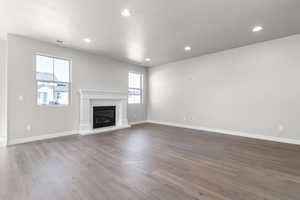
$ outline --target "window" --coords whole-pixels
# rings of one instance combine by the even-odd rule
[[[38,105],[69,105],[70,83],[70,61],[65,59],[59,59],[59,58],[37,55],[36,58],[36,69],[37,91],[37,101]]]
[[[142,85],[143,79],[143,75],[140,73],[133,72],[129,72],[128,79],[129,84],[128,93],[128,103],[131,104],[141,104],[142,102],[142,91],[143,83]]]

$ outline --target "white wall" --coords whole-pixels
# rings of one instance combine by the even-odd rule
[[[5,86],[6,88],[5,79],[6,68],[5,66],[6,48],[6,41],[2,40],[0,40],[0,147],[3,143],[5,139],[6,135],[5,127],[6,128],[5,124],[6,118],[5,96],[6,93],[4,92],[6,91]]]
[[[148,119],[156,121],[174,123],[184,125],[204,127],[215,129],[237,131],[258,135],[294,139],[300,139],[300,128],[299,124],[300,118],[300,34],[290,37],[230,50],[155,67],[149,70],[149,84]],[[284,129],[280,131],[280,124]]]
[[[13,35],[8,35],[8,134],[9,140],[28,137],[74,130],[78,130],[79,120],[79,98],[78,89],[95,89],[107,91],[118,91],[127,92],[128,82],[128,71],[137,71],[147,73],[145,68],[127,64],[104,57],[66,48]],[[36,53],[68,58],[72,59],[72,101],[70,106],[62,107],[38,106],[36,102],[35,57]],[[129,105],[128,116],[130,122],[146,120],[146,102],[142,105]],[[32,131],[26,131],[27,125],[31,125]],[[24,100],[19,102],[19,96],[23,96]],[[147,79],[145,80],[145,90],[147,90]],[[148,74],[145,74],[146,79]]]

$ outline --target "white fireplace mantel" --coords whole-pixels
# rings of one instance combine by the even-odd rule
[[[82,135],[97,133],[114,130],[131,127],[128,123],[127,114],[127,93],[121,92],[115,92],[103,91],[87,89],[79,89],[80,97],[80,123],[79,128],[81,136]],[[116,125],[111,127],[107,127],[95,129],[93,129],[93,106],[116,106]]]

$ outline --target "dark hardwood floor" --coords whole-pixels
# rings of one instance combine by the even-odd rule
[[[73,136],[12,146],[0,149],[0,200],[126,200],[196,200],[300,200],[300,146],[277,143],[178,128],[148,124],[144,124],[128,129],[88,136]]]

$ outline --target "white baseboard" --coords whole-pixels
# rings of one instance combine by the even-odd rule
[[[24,138],[20,138],[9,140],[8,141],[8,145],[13,145],[18,144],[31,142],[36,141],[48,139],[60,137],[72,135],[78,134],[78,131],[76,130],[72,131],[69,131],[57,133],[48,134],[44,135],[28,137]]]
[[[255,134],[246,133],[238,131],[225,130],[219,129],[215,129],[204,127],[179,124],[167,122],[163,122],[150,120],[146,120],[148,121],[144,121],[134,122],[130,124],[133,125],[146,123],[150,123],[170,126],[182,128],[192,129],[202,131],[212,132],[222,134],[238,136],[256,139],[272,141],[277,142],[293,144],[300,145],[300,140],[284,138],[281,137],[267,136]],[[28,137],[24,138],[20,138],[9,140],[7,141],[8,145],[12,145],[30,142],[48,139],[78,134],[80,133],[76,130],[72,131],[69,131],[57,133]],[[112,129],[106,129],[98,130],[100,129],[96,130],[95,129],[95,133],[105,132],[110,131],[112,131]],[[129,128],[130,126],[129,124],[128,126],[120,127],[115,127],[114,130],[116,130],[124,128]],[[7,145],[5,144],[5,140],[0,140],[0,147]]]
[[[147,123],[149,122],[145,120],[143,121],[141,121],[131,122],[130,125],[135,125]]]
[[[72,131],[69,131],[57,133],[48,134],[44,135],[35,136],[23,138],[19,138],[10,140],[7,141],[8,145],[12,145],[24,143],[32,142],[36,141],[49,139],[56,138],[60,137],[73,135],[80,134],[80,131],[76,130]],[[81,133],[83,135],[87,135],[100,133],[112,131],[122,129],[129,128],[132,126],[128,125],[125,125],[121,126],[109,127],[105,128],[97,129],[87,132]],[[1,142],[0,145],[1,147]]]
[[[255,134],[246,133],[238,131],[225,130],[219,129],[214,129],[205,127],[195,126],[186,125],[173,123],[168,122],[164,122],[149,120],[146,122],[150,123],[164,125],[177,127],[191,129],[202,131],[212,132],[217,133],[229,135],[239,136],[244,137],[256,139],[265,140],[276,142],[292,144],[300,145],[300,140],[285,138],[272,136],[268,136]]]

